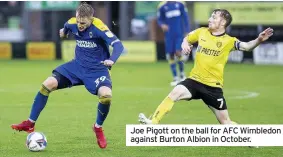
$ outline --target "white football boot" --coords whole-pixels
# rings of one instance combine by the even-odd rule
[[[139,122],[142,124],[154,124],[151,122],[153,121],[148,118],[142,113],[140,113],[139,116]]]

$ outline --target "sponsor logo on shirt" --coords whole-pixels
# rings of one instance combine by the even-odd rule
[[[85,41],[80,40],[76,40],[76,43],[78,47],[87,48],[93,48],[97,47],[97,44],[95,42]]]
[[[181,15],[181,14],[180,10],[171,10],[173,11],[169,11],[165,13],[165,16],[168,18],[177,17]]]

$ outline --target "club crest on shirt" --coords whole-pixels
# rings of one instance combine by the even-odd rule
[[[105,34],[108,35],[106,36],[110,38],[114,37],[114,35],[111,31],[107,31]]]
[[[222,45],[222,42],[219,42],[219,40],[216,44],[216,45],[219,49]]]
[[[89,37],[92,38],[93,37],[93,33],[91,32],[89,32]]]

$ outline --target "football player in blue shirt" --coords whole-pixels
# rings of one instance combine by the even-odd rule
[[[90,93],[99,97],[96,122],[93,126],[93,130],[96,135],[98,144],[100,148],[106,148],[107,144],[102,128],[103,123],[105,120],[109,111],[112,97],[112,82],[109,74],[109,70],[117,60],[124,50],[124,48],[121,42],[108,28],[99,18],[93,18],[94,10],[90,5],[83,3],[76,9],[76,16],[68,20],[59,32],[61,38],[66,37],[72,33],[75,37],[76,41],[75,56],[73,60],[59,66],[53,70],[52,75],[45,80],[36,96],[28,119],[19,124],[13,124],[11,127],[16,130],[20,131],[33,132],[35,123],[46,104],[50,93],[55,90],[61,89],[74,86],[83,85]],[[110,44],[114,48],[111,56],[108,48]]]
[[[158,24],[162,29],[165,34],[165,47],[166,53],[169,58],[168,59],[173,76],[173,81],[171,82],[171,86],[175,86],[180,81],[187,79],[186,78],[184,71],[184,65],[182,59],[181,46],[184,36],[184,35],[188,34],[189,30],[188,17],[185,4],[183,2],[171,1],[165,2],[167,1],[164,1],[159,4],[158,9]],[[179,67],[180,75],[180,77],[177,76],[175,57],[177,58]]]

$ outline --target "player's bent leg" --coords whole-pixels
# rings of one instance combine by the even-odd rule
[[[188,100],[192,98],[192,95],[190,91],[183,85],[177,85],[169,94],[168,96],[174,101],[184,100]]]
[[[97,142],[100,148],[106,148],[107,144],[107,142],[102,129],[103,122],[104,122],[109,112],[112,98],[112,89],[106,86],[101,86],[98,90],[99,103],[98,106],[97,117],[96,122],[93,127],[93,131],[95,132],[97,140]]]
[[[50,77],[48,77],[43,83],[44,86],[51,92],[57,89],[58,85],[58,82],[56,78],[52,76]]]
[[[153,115],[152,115],[151,119],[146,118],[146,116],[142,113],[139,114],[139,120],[141,124],[158,124],[163,117],[172,109],[175,102],[181,100],[187,100],[191,98],[192,96],[192,95],[188,89],[185,86],[181,85],[177,85],[169,94],[161,103],[157,108]]]
[[[53,75],[52,77],[48,77],[42,84],[39,91],[36,96],[34,102],[33,102],[29,118],[30,119],[26,120],[19,124],[14,124],[11,126],[13,130],[14,129],[20,131],[33,132],[34,130],[35,123],[39,116],[41,112],[44,108],[46,104],[50,93],[55,90],[65,88],[72,85],[69,79],[59,73],[60,72],[53,71]]]
[[[38,93],[32,106],[32,107],[29,119],[31,122],[35,123],[39,116],[41,112],[44,108],[47,102],[49,95],[52,91],[57,89],[58,83],[57,79],[55,77],[51,76],[52,77],[48,77],[43,83],[41,87],[39,92]]]
[[[44,108],[47,102],[49,95],[51,92],[53,90],[57,88],[58,84],[57,80],[53,77],[48,77],[43,83],[39,91],[36,96],[33,104],[32,107],[29,118],[30,119],[26,120],[19,124],[14,124],[10,127],[12,127],[12,129],[19,131],[25,131],[29,133],[34,131],[34,127],[35,123],[39,116],[41,112]]]
[[[223,110],[218,110],[210,106],[209,107],[215,115],[220,124],[237,124],[237,123],[231,120],[229,116],[228,111],[227,109]],[[257,146],[249,146],[249,148],[260,148]]]
[[[104,121],[106,118],[108,114],[110,108],[112,97],[112,91],[109,87],[105,86],[101,86],[98,90],[99,103],[98,106],[98,114],[96,124],[98,124],[98,126],[102,126]]]
[[[227,109],[223,110],[218,110],[210,106],[209,107],[215,115],[220,124],[238,124],[235,122],[231,121],[230,117],[229,116],[228,110]]]

